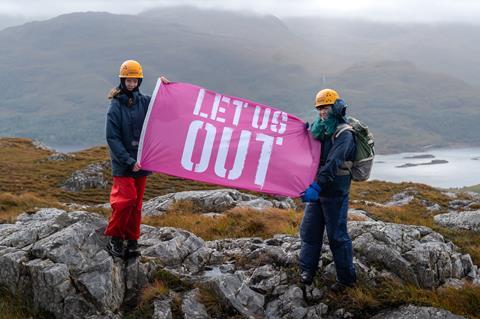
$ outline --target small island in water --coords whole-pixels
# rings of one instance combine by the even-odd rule
[[[430,165],[443,164],[450,163],[446,160],[432,160],[432,161],[425,163],[419,163],[415,164],[413,163],[409,163],[403,164],[395,167],[400,168],[412,167],[424,165]]]
[[[402,157],[405,159],[422,159],[435,158],[435,156],[430,154],[419,154],[421,155],[408,156]]]

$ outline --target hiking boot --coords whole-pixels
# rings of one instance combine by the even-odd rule
[[[127,246],[125,254],[126,259],[127,258],[135,258],[140,256],[141,254],[141,253],[138,246],[138,241],[136,240],[128,240],[127,242]]]
[[[345,284],[340,282],[337,282],[330,286],[330,290],[336,293],[340,293],[345,291],[347,288],[351,288],[354,287],[354,283],[349,284]]]
[[[300,282],[303,284],[307,285],[311,285],[313,281],[313,279],[315,274],[307,271],[302,271],[300,275]]]
[[[111,237],[111,238],[106,247],[107,251],[114,257],[118,257],[123,258],[124,256],[124,252],[123,241],[121,238],[117,237]]]

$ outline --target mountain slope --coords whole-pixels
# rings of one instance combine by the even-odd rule
[[[469,82],[476,86],[480,86],[480,66],[477,59],[480,54],[480,47],[475,39],[480,39],[480,29],[478,25],[451,23],[433,23],[429,24],[403,23],[385,23],[346,19],[304,17],[285,19],[284,22],[291,31],[307,40],[311,44],[336,56],[339,63],[346,67],[357,62],[370,62],[378,60],[409,60],[427,71],[445,73]]]
[[[420,70],[414,65],[408,62],[381,61],[381,62],[360,64],[353,66],[334,76],[328,81],[329,85],[340,89],[347,101],[351,101],[351,113],[366,122],[376,134],[376,145],[380,145],[381,150],[390,152],[399,151],[406,151],[428,147],[444,147],[448,145],[464,146],[469,145],[479,145],[478,132],[476,128],[480,119],[479,104],[479,95],[473,87],[460,80],[441,74],[428,73]]]
[[[142,62],[146,75],[142,90],[148,94],[152,91],[156,77],[164,73],[174,80],[197,83],[215,90],[276,104],[280,102],[285,106],[294,101],[295,86],[301,88],[301,80],[312,77],[294,56],[303,49],[297,50],[294,41],[288,46],[264,35],[248,40],[236,37],[214,37],[206,32],[186,26],[174,25],[167,21],[151,18],[101,13],[68,14],[48,21],[30,23],[19,27],[9,28],[0,33],[0,41],[10,45],[0,48],[0,82],[3,88],[3,99],[0,103],[1,124],[0,135],[14,135],[38,137],[50,144],[89,144],[103,142],[103,123],[107,102],[105,97],[109,89],[117,83],[116,72],[121,61],[133,57]],[[289,83],[293,83],[291,90],[285,89]],[[230,20],[235,20],[236,14],[230,14]],[[251,23],[263,19],[258,16]],[[273,26],[284,29],[280,24]],[[257,89],[262,83],[262,90]]]
[[[8,44],[0,47],[0,84],[2,88],[2,99],[0,103],[0,136],[20,136],[37,138],[51,145],[91,145],[104,143],[104,117],[108,104],[106,93],[119,82],[116,74],[119,64],[128,57],[138,59],[144,66],[145,76],[141,91],[151,94],[157,76],[163,74],[175,81],[190,82],[224,93],[247,98],[275,106],[309,120],[313,119],[312,101],[316,92],[327,85],[338,89],[347,102],[352,105],[351,112],[371,126],[377,139],[377,151],[384,152],[410,150],[429,145],[442,146],[466,144],[479,145],[480,126],[474,124],[480,120],[478,109],[480,94],[474,86],[447,75],[426,71],[408,62],[376,61],[350,66],[359,57],[371,57],[364,47],[374,43],[381,46],[389,34],[407,36],[391,27],[373,34],[359,50],[334,50],[344,43],[357,43],[370,27],[347,36],[326,38],[328,45],[321,46],[318,41],[309,41],[288,21],[282,21],[272,16],[254,16],[230,12],[179,7],[144,12],[136,16],[89,12],[64,15],[46,21],[34,22],[0,31],[0,42]],[[372,54],[371,59],[389,56]],[[444,125],[448,125],[453,129],[446,131]]]

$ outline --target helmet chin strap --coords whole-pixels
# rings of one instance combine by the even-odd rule
[[[125,82],[126,82],[126,79],[124,78],[120,78],[120,80],[121,88],[125,91],[129,91],[131,92],[138,91],[143,79],[142,78],[138,78],[138,83],[136,87],[132,90],[131,91],[129,90],[128,89]]]

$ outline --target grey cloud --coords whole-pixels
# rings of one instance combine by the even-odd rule
[[[49,18],[60,14],[79,11],[106,11],[114,13],[135,14],[154,7],[180,5],[192,5],[198,7],[248,11],[263,14],[273,14],[280,17],[295,16],[324,16],[358,18],[370,20],[392,21],[425,22],[452,21],[474,23],[480,22],[480,2],[475,0],[384,0],[380,1],[368,0],[337,0],[333,2],[329,0],[232,0],[228,1],[216,0],[140,0],[136,1],[128,0],[85,0],[81,1],[65,0],[61,1],[53,0],[3,0],[0,4],[0,16],[10,15],[23,16],[30,18]]]

